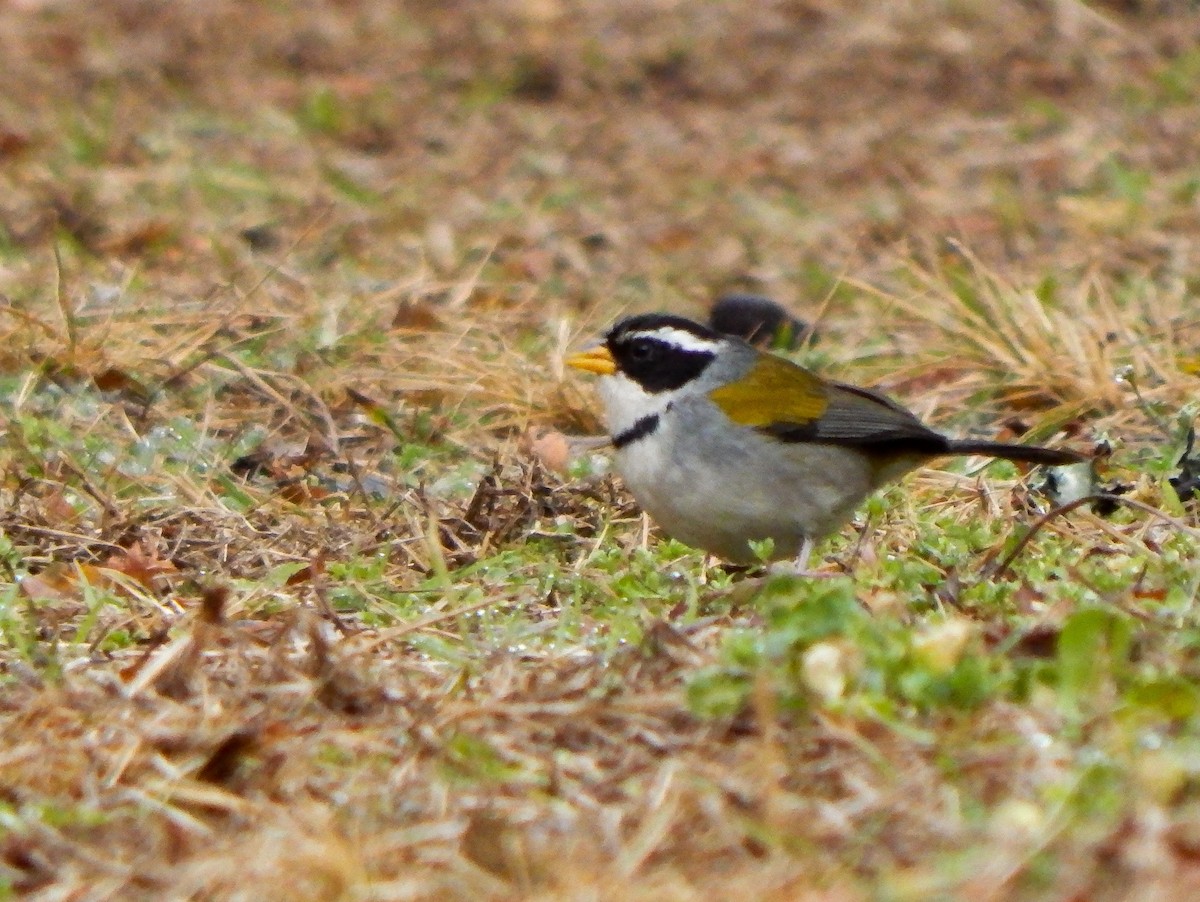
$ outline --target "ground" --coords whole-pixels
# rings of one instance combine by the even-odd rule
[[[1182,900],[1200,895],[1200,552],[1188,431],[1196,414],[1200,228],[1200,12],[1189,2],[755,0],[740,4],[550,0],[440,4],[16,0],[0,7],[0,565],[0,897],[37,899],[351,899]],[[769,294],[817,327],[795,359],[890,393],[953,434],[1047,441],[1097,455],[1098,486],[1120,499],[1057,511],[1044,474],[974,459],[938,463],[875,497],[813,560],[834,578],[753,583],[654,533],[597,452],[565,461],[566,438],[599,432],[594,395],[561,361],[624,311],[661,309],[698,316],[728,289]]]

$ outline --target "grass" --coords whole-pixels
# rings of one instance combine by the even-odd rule
[[[493,3],[462,12],[359,2],[290,7],[224,3],[156,8],[113,2],[8,5],[0,22],[0,448],[0,899],[382,899],[1193,899],[1200,883],[1200,618],[1196,504],[1170,488],[1196,415],[1194,78],[1200,19],[1188,5],[917,3],[869,12],[844,2],[734,7]],[[590,386],[563,372],[562,357],[627,309],[702,313],[727,288],[770,293],[818,326],[797,359],[891,393],[949,432],[1110,445],[1097,479],[1123,501],[1052,515],[1037,473],[949,460],[869,499],[853,524],[819,550],[832,580],[770,579],[761,592],[650,528],[598,452],[558,469],[562,438],[600,430]]]

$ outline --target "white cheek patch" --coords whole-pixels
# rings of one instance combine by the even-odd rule
[[[664,327],[646,331],[637,331],[628,333],[627,340],[642,338],[662,341],[687,352],[714,353],[718,348],[718,343],[684,330],[670,327]]]
[[[666,407],[669,401],[661,396],[648,393],[637,383],[621,373],[601,378],[597,388],[606,410],[606,421],[610,435],[618,435],[629,429],[640,419],[650,414],[659,413]]]

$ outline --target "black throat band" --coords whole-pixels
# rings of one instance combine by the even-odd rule
[[[615,449],[619,450],[654,433],[658,428],[660,419],[659,414],[655,413],[641,417],[628,428],[611,438],[612,444]]]

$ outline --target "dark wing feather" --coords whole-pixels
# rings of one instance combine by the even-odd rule
[[[949,451],[949,440],[926,426],[899,404],[880,394],[855,386],[826,381],[809,371],[775,355],[761,355],[750,369],[738,379],[726,383],[711,391],[708,396],[735,423],[755,429],[789,443],[828,443],[871,450],[881,455],[938,455]]]
[[[787,442],[823,442],[873,450],[881,453],[938,455],[950,451],[950,440],[925,425],[911,413],[887,397],[863,388],[839,383],[829,383],[828,388],[828,406],[819,418],[799,423],[780,421],[760,426],[759,430]]]

